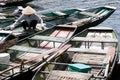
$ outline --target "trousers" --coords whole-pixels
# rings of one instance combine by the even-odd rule
[[[29,25],[27,21],[23,21],[22,24],[24,30],[29,30],[34,29],[32,30],[36,29],[37,21],[38,20],[32,20]]]

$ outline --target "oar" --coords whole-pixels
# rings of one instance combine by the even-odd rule
[[[5,16],[6,17],[8,16],[13,17],[11,16],[15,17],[13,16],[15,15],[11,14],[0,13],[0,16]]]

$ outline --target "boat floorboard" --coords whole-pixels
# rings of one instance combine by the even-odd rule
[[[108,43],[115,43],[116,42],[117,44],[118,40],[117,39],[111,38],[105,38],[97,37],[99,38],[86,37],[76,37],[71,40],[73,41],[83,41],[87,42],[85,41],[90,42],[95,42]]]
[[[88,53],[92,54],[90,53],[95,54],[98,55],[96,54],[100,55],[104,55],[108,52],[107,51],[106,49],[102,49],[90,48],[81,48],[83,47],[77,48],[72,47],[70,48],[66,51],[71,52],[75,52],[86,53],[90,54]]]
[[[28,60],[32,58],[40,55],[41,54],[31,53],[25,53],[21,55],[18,59],[23,60]],[[34,60],[34,62],[37,62],[42,61],[42,58],[41,58]],[[50,55],[45,55],[44,58],[46,58]]]
[[[53,32],[50,36],[54,37],[58,37],[66,39],[70,37],[73,33],[73,31],[67,30],[69,31],[65,30],[57,30]],[[58,42],[55,42],[53,45],[53,42],[45,41],[43,41],[40,45],[41,48],[47,47],[46,48],[48,47],[49,48],[59,47],[62,43]]]
[[[77,54],[78,53],[74,54],[74,56],[72,58],[72,62],[77,62],[87,64],[100,65],[104,64],[103,63],[104,57],[105,59],[105,55],[101,55],[91,54],[82,54],[84,53],[80,54],[81,53]]]
[[[89,74],[77,72],[64,71],[54,70],[47,76],[46,80],[89,80],[92,76],[92,74],[91,74],[87,73]]]
[[[61,42],[61,43],[66,41],[66,39],[61,37],[58,37],[46,36],[35,35],[35,36],[28,39],[33,40],[39,40],[46,41],[57,42]]]
[[[81,14],[94,17],[97,18],[101,17],[100,16],[94,13],[83,11],[82,12],[78,12]]]

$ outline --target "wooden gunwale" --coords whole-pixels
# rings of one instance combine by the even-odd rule
[[[85,15],[94,17],[99,18],[101,16],[99,15],[94,13],[83,11],[84,12],[79,12],[80,14],[84,14]]]
[[[28,39],[33,40],[38,40],[47,41],[60,42],[62,43],[66,41],[66,38],[57,37],[49,36],[45,36],[37,35],[31,38]]]
[[[26,52],[37,53],[41,53],[47,50],[48,49],[45,49],[35,48],[22,46],[15,45],[11,47],[10,46],[9,50],[20,51]]]

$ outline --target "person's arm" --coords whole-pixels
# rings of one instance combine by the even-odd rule
[[[36,14],[35,14],[37,17],[38,22],[42,24],[43,24],[43,19],[39,16]]]
[[[19,25],[21,22],[22,24],[22,20],[23,20],[25,16],[23,15],[22,15],[15,21],[17,22],[13,23],[13,27],[14,25],[15,27]]]
[[[21,15],[16,21],[16,22],[6,27],[5,30],[12,30],[19,25],[24,18],[24,15]]]

